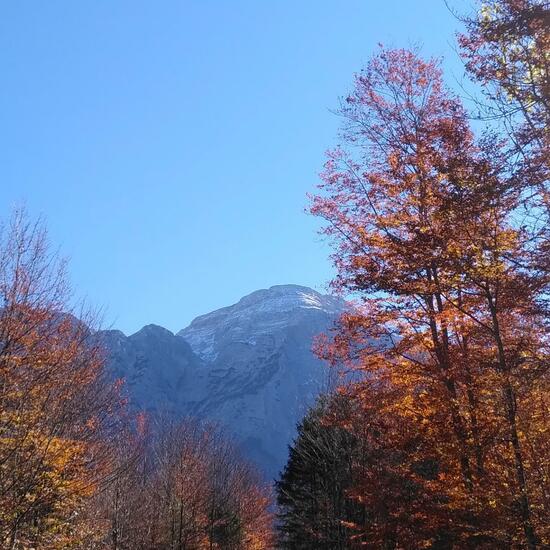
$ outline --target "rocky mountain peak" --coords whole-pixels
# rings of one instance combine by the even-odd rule
[[[297,285],[287,284],[289,285],[278,285],[265,289],[258,290],[244,297],[234,306],[228,307],[236,307],[241,309],[252,308],[260,306],[266,309],[272,309],[280,312],[291,310],[297,308],[313,308],[330,312],[335,312],[341,310],[342,300],[330,295],[324,295],[308,287]]]
[[[138,331],[130,337],[137,338],[157,338],[170,338],[175,335],[169,330],[161,326],[154,324],[148,324],[143,327]]]
[[[345,307],[345,301],[335,296],[325,295],[305,286],[288,284],[273,286],[267,289],[258,290],[241,298],[237,303],[198,317],[186,328],[178,332],[191,346],[195,353],[204,359],[210,361],[216,359],[218,350],[223,346],[223,342],[240,343],[254,345],[266,335],[271,335],[295,324],[302,322],[304,317],[312,314],[333,317],[339,314]]]

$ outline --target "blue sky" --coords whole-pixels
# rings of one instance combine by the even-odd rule
[[[453,47],[457,23],[442,0],[248,0],[141,1],[135,0],[47,1],[3,2],[0,14],[0,217],[5,218],[14,204],[25,203],[31,215],[45,215],[53,242],[70,258],[72,282],[78,295],[105,309],[105,323],[130,333],[151,321],[177,331],[197,315],[231,303],[252,290],[285,283],[304,284],[323,291],[332,274],[327,244],[316,234],[318,222],[305,213],[306,193],[314,190],[325,150],[337,141],[338,118],[330,112],[350,87],[352,78],[380,42],[394,47],[421,43],[425,55],[444,56],[449,84],[464,73]]]

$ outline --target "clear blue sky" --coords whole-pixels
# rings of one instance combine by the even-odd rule
[[[0,9],[0,217],[6,217],[12,205],[24,202],[32,216],[45,215],[53,241],[71,260],[71,276],[77,294],[106,309],[105,322],[129,333],[152,321],[177,331],[195,316],[234,302],[248,292],[275,284],[297,283],[323,290],[331,275],[328,246],[316,235],[317,221],[304,213],[306,194],[314,189],[325,149],[335,143],[338,120],[330,111],[350,88],[353,73],[360,69],[378,42],[397,47],[422,42],[425,55],[447,56],[448,80],[461,76],[462,69],[453,49],[457,23],[440,0],[185,0],[173,1],[103,0],[4,1]]]

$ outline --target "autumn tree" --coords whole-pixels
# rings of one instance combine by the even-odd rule
[[[544,0],[483,0],[478,3],[479,10],[472,16],[459,16],[466,29],[457,36],[467,72],[471,79],[480,85],[483,97],[475,99],[477,117],[491,122],[506,142],[509,170],[515,173],[514,184],[523,188],[524,216],[532,218],[528,226],[532,231],[531,239],[539,245],[539,258],[546,258],[544,269],[549,271],[550,244],[545,229],[548,225],[550,214],[549,166],[550,152],[550,4]]]
[[[151,442],[151,435],[146,414],[140,413],[135,417],[125,414],[121,419],[121,425],[117,435],[116,444],[112,449],[112,465],[111,474],[100,490],[88,504],[86,511],[89,519],[97,526],[96,536],[84,542],[82,548],[91,550],[108,548],[114,550],[154,547],[158,533],[150,527],[155,523],[151,520],[158,514],[158,505],[153,500],[150,481],[153,470],[153,461],[148,450]]]
[[[521,544],[532,549],[547,539],[548,485],[546,453],[547,446],[548,330],[545,302],[549,285],[539,247],[532,242],[534,232],[518,214],[526,186],[517,184],[518,173],[510,173],[505,151],[495,138],[475,139],[460,101],[445,89],[436,61],[423,61],[408,50],[381,50],[357,77],[354,90],[341,105],[343,145],[329,153],[320,192],[313,200],[312,212],[328,221],[324,232],[335,241],[336,288],[357,294],[361,301],[356,310],[344,316],[334,337],[320,350],[322,357],[363,374],[363,381],[352,385],[349,395],[373,417],[373,428],[400,457],[394,464],[387,463],[382,477],[371,476],[359,483],[356,497],[373,510],[380,506],[379,493],[393,504],[392,520],[369,531],[373,547],[391,540],[396,547],[507,547]],[[413,500],[399,495],[404,483],[413,490]]]
[[[94,534],[94,526],[86,522],[86,504],[110,469],[110,435],[115,427],[116,388],[104,380],[101,350],[93,344],[89,327],[72,315],[64,262],[51,252],[43,223],[30,223],[24,213],[18,210],[7,225],[2,228],[0,236],[0,543],[4,548],[63,548],[76,545]]]
[[[270,499],[267,488],[252,466],[241,456],[236,447],[218,426],[206,425],[188,418],[182,422],[168,423],[160,428],[153,450],[157,463],[157,471],[153,483],[153,491],[160,491],[157,502],[164,503],[160,519],[164,526],[162,530],[171,542],[165,547],[170,548],[221,548],[229,550],[253,549],[262,550],[271,547],[271,516],[268,510]]]
[[[481,85],[485,100],[478,102],[482,116],[501,122],[512,141],[512,151],[518,154],[520,165],[529,172],[527,183],[532,186],[548,183],[548,153],[550,146],[549,124],[550,120],[550,4],[545,0],[484,0],[479,2],[479,11],[471,17],[461,17],[467,30],[459,35],[459,42],[468,73]]]
[[[96,502],[96,521],[103,526],[104,539],[98,543],[89,545],[89,549],[132,550],[140,548],[191,550],[213,549],[236,550],[264,550],[271,548],[272,534],[269,491],[253,468],[242,458],[235,447],[219,427],[203,424],[190,418],[179,421],[171,417],[161,416],[148,421],[146,433],[138,426],[121,439],[116,450],[119,468],[112,482]]]

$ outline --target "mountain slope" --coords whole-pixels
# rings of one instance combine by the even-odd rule
[[[100,331],[99,336],[108,353],[108,366],[111,376],[125,380],[125,390],[128,395],[132,408],[152,412],[180,414],[189,408],[189,389],[199,381],[206,374],[204,362],[196,356],[187,342],[164,328],[156,325],[147,325],[136,333],[128,337],[118,330]]]
[[[308,406],[321,391],[327,389],[328,370],[311,352],[313,338],[330,327],[336,317],[345,308],[345,303],[337,298],[320,294],[310,288],[293,285],[282,285],[255,292],[243,298],[236,304],[197,318],[185,329],[178,332],[201,358],[209,363],[207,391],[200,403],[197,412],[202,415],[227,424],[243,444],[249,455],[261,464],[271,474],[275,474],[286,460],[287,446],[294,436],[296,423],[304,414]]]

